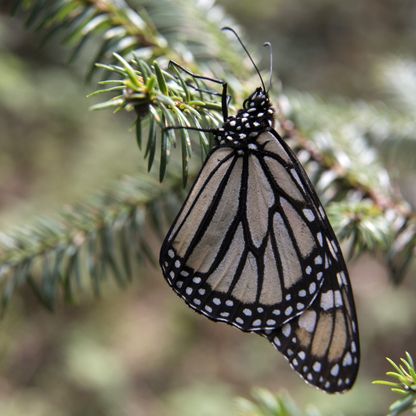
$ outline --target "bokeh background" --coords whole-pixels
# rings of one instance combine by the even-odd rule
[[[414,268],[398,288],[391,284],[381,262],[376,257],[364,256],[349,264],[361,328],[362,364],[357,384],[352,391],[344,395],[328,396],[304,384],[272,346],[259,337],[242,333],[228,326],[213,323],[192,312],[170,291],[158,269],[149,266],[138,271],[138,278],[124,292],[109,281],[99,300],[86,296],[73,305],[61,306],[52,314],[42,309],[30,293],[16,297],[0,325],[0,416],[97,416],[237,416],[235,397],[248,395],[255,385],[277,392],[286,390],[301,407],[316,406],[323,415],[375,416],[384,414],[393,397],[380,387],[371,385],[371,380],[381,377],[388,367],[384,357],[399,358],[406,350],[416,353]],[[84,97],[96,87],[85,83],[82,62],[67,64],[68,50],[53,40],[40,49],[36,33],[26,31],[19,19],[0,15],[0,229],[5,232],[17,225],[28,224],[37,217],[52,214],[67,204],[84,199],[126,174],[135,174],[144,157],[135,146],[133,133],[129,128],[133,120],[124,114],[92,113],[87,110],[91,102]],[[323,102],[343,98],[384,102],[389,97],[383,84],[393,65],[406,65],[415,71],[416,3],[410,0],[365,0],[357,2],[341,2],[334,0],[221,0],[222,7],[241,25],[252,46],[269,40],[273,43],[276,71],[283,83],[284,92],[298,90],[321,98]],[[412,184],[412,178],[396,176],[396,180]],[[412,186],[407,186],[408,197],[414,198]],[[398,159],[394,168],[401,167]]]

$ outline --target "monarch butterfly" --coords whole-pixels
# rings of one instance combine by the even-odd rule
[[[353,385],[357,374],[359,362],[358,328],[353,298],[347,271],[340,247],[322,206],[305,171],[291,149],[273,128],[273,109],[261,75],[256,65],[235,31],[230,28],[223,28],[233,32],[255,67],[262,84],[244,101],[243,108],[234,116],[228,116],[225,82],[222,96],[224,123],[222,127],[212,131],[217,142],[209,154],[187,198],[164,240],[160,254],[160,263],[164,276],[171,287],[191,308],[213,320],[227,323],[242,330],[256,333],[267,338],[288,360],[293,369],[309,383],[329,393],[345,391]]]

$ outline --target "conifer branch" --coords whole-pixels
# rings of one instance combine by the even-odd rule
[[[397,416],[411,410],[414,414],[416,410],[416,369],[411,355],[406,351],[406,358],[401,358],[399,365],[389,358],[386,358],[395,371],[390,371],[385,374],[394,380],[390,381],[382,380],[375,380],[372,384],[383,385],[390,387],[391,391],[401,396],[400,399],[396,400],[389,408],[388,416]]]
[[[124,287],[132,278],[136,263],[142,263],[145,259],[156,265],[154,250],[151,246],[152,238],[157,245],[160,238],[159,232],[173,217],[181,195],[181,179],[170,176],[168,184],[160,185],[146,175],[141,175],[135,178],[127,177],[118,182],[110,190],[100,193],[86,202],[69,207],[57,217],[40,219],[37,223],[29,227],[20,228],[10,235],[0,235],[0,311],[3,312],[17,289],[27,284],[47,309],[53,309],[60,298],[72,301],[90,285],[95,295],[100,295],[102,285],[108,276],[113,276],[118,286]]]
[[[113,107],[115,112],[122,110],[135,111],[137,115],[136,124],[136,137],[138,146],[141,151],[143,144],[143,125],[144,120],[148,121],[147,130],[147,142],[144,156],[148,158],[148,171],[152,168],[156,152],[156,148],[160,142],[159,179],[163,180],[171,154],[171,148],[176,147],[178,140],[182,148],[182,169],[184,186],[187,181],[189,160],[192,154],[191,142],[189,133],[193,131],[198,134],[200,148],[204,159],[211,146],[209,131],[218,127],[222,123],[221,104],[215,91],[210,92],[209,87],[200,88],[202,82],[196,83],[194,79],[186,79],[176,67],[170,72],[161,69],[155,60],[150,66],[145,61],[134,59],[129,63],[119,55],[114,55],[122,66],[110,65],[105,65],[106,69],[121,76],[121,79],[103,81],[99,83],[103,87],[90,95],[91,96],[108,93],[117,93],[117,95],[104,102],[94,105],[92,109],[99,110]]]
[[[226,25],[237,25],[226,17],[220,8],[201,1],[197,5],[185,0],[155,0],[150,2],[146,0],[135,0],[135,9],[124,0],[6,0],[0,8],[23,17],[28,28],[43,34],[43,44],[53,37],[60,36],[64,44],[71,48],[70,62],[76,59],[92,38],[99,43],[87,73],[90,79],[97,69],[96,63],[114,63],[114,53],[128,58],[135,56],[150,62],[158,58],[176,61],[194,69],[203,69],[204,73],[210,72],[220,77],[228,76],[230,82],[237,73],[248,74],[250,66],[246,62],[242,62],[236,45],[230,45],[226,35],[218,29]]]
[[[320,412],[316,409],[310,409],[304,412],[300,410],[291,398],[287,394],[275,395],[268,390],[257,388],[252,391],[252,400],[241,398],[237,399],[237,403],[241,416],[320,416]]]

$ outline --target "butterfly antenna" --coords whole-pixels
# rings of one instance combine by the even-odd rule
[[[269,84],[268,88],[267,93],[271,90],[272,86],[272,82],[273,66],[273,54],[272,47],[270,42],[265,42],[263,46],[269,48],[269,58],[270,62],[269,77]]]
[[[227,30],[233,33],[246,53],[253,65],[258,75],[262,85],[264,91],[266,91],[265,85],[263,79],[257,66],[254,61],[249,52],[245,46],[241,39],[235,30],[230,27],[223,27],[222,30],[225,31]]]

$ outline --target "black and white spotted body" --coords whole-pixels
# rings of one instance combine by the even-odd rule
[[[273,126],[273,117],[274,111],[272,107],[267,93],[258,87],[255,92],[246,99],[243,105],[243,109],[240,109],[235,116],[231,116],[226,119],[223,126],[217,130],[214,134],[220,144],[238,147],[246,147],[251,144],[255,146],[257,137],[263,132]]]

